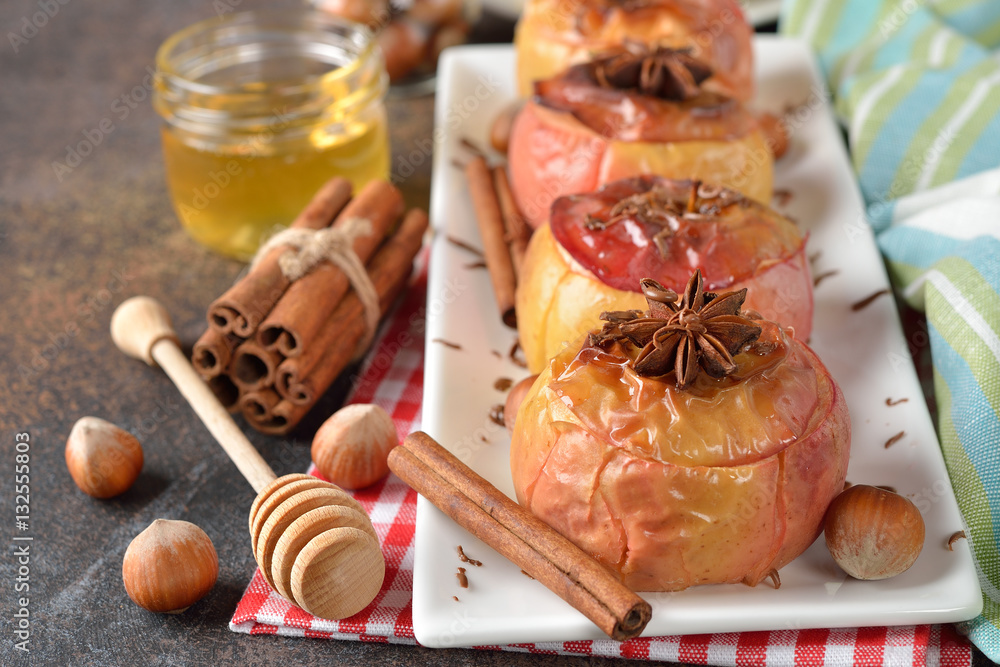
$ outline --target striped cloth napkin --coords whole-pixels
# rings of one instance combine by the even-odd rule
[[[939,436],[976,560],[984,595],[984,612],[961,628],[990,659],[1000,662],[1000,345],[1000,50],[1000,3],[996,0],[786,0],[782,6],[781,31],[807,39],[817,52],[849,138],[852,159],[890,274],[901,295],[912,305],[926,311],[933,366]]]

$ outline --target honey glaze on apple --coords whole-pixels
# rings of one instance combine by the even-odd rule
[[[691,316],[690,299],[665,318],[653,311],[610,313],[604,330],[554,358],[533,386],[518,413],[511,444],[512,477],[519,502],[619,575],[626,584],[639,591],[673,591],[695,585],[743,582],[754,586],[803,552],[819,535],[825,510],[843,487],[850,447],[850,425],[844,397],[824,366],[808,347],[768,320],[752,319],[760,335],[725,340],[729,324],[750,318],[723,314],[712,325]],[[644,358],[655,358],[654,375],[644,375],[637,370]],[[691,376],[687,368],[694,363],[702,368]],[[707,309],[715,295],[704,294]],[[683,326],[684,336],[673,336]]]

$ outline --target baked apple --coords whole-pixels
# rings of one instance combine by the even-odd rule
[[[697,273],[680,296],[650,280],[643,283],[650,310],[608,313],[606,326],[553,359],[530,389],[517,413],[511,447],[511,471],[518,502],[617,574],[636,591],[677,591],[695,585],[743,582],[753,586],[802,553],[819,536],[826,507],[843,488],[850,450],[850,421],[844,397],[825,367],[809,348],[773,322],[740,315],[746,289],[716,295],[706,292]]]
[[[571,66],[589,60],[593,55],[629,42],[637,42],[652,47],[690,48],[694,56],[708,64],[717,74],[708,85],[709,89],[743,101],[751,100],[754,91],[753,74],[752,28],[745,19],[737,2],[733,0],[527,0],[516,29],[517,73],[520,94],[531,95],[533,81],[551,78]]]
[[[797,337],[807,341],[812,329],[813,286],[803,237],[794,223],[771,209],[732,191],[690,180],[675,180],[647,175],[609,183],[594,193],[561,197],[552,205],[551,222],[535,230],[527,250],[515,299],[519,336],[530,371],[539,373],[550,358],[599,323],[601,311],[643,308],[646,302],[637,287],[641,278],[650,277],[672,289],[681,290],[694,269],[701,269],[709,291],[750,288],[746,306],[792,329]]]
[[[516,118],[511,131],[508,154],[512,191],[522,213],[534,228],[547,221],[551,204],[559,195],[591,191],[604,183],[639,174],[657,174],[674,178],[692,178],[729,187],[763,203],[770,203],[773,177],[773,154],[755,116],[736,100],[707,91],[703,85],[712,75],[712,70],[686,52],[662,48],[651,51],[633,45],[573,67],[555,78],[535,83],[535,97],[528,101]]]

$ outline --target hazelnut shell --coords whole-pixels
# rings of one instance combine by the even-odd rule
[[[924,522],[918,509],[909,499],[887,490],[867,485],[855,485],[845,490],[834,499],[827,511],[824,522],[826,544],[833,558],[843,570],[853,577],[864,580],[884,579],[903,573],[914,563],[921,552],[925,536]]]
[[[357,489],[369,486],[388,474],[389,470],[387,462],[389,451],[398,444],[398,436],[392,419],[383,408],[372,404],[353,404],[340,409],[323,423],[314,437],[311,451],[313,460],[322,475],[331,482],[345,489]]]
[[[95,498],[110,498],[121,494],[130,488],[140,473],[144,462],[143,450],[138,440],[131,434],[112,423],[96,417],[88,416],[78,420],[72,429],[66,443],[65,452],[66,465],[73,480],[82,491]]]
[[[218,557],[211,539],[200,527],[187,521],[157,519],[131,542],[124,556],[122,570],[123,582],[128,595],[138,605],[152,612],[180,613],[206,595],[215,584],[218,573]]]

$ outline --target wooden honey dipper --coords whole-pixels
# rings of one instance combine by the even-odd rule
[[[258,494],[250,510],[249,525],[254,556],[266,581],[281,595],[315,617],[340,620],[363,610],[380,591],[386,566],[371,521],[359,503],[335,485],[305,474],[290,474],[278,478],[229,415],[208,386],[201,379],[181,350],[168,313],[158,301],[141,295],[124,301],[115,311],[111,320],[111,337],[118,348],[130,356],[162,368]]]

